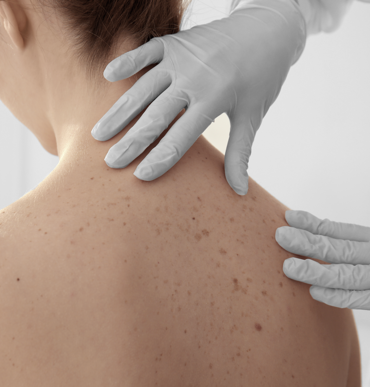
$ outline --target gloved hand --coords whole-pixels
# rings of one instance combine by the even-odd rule
[[[240,196],[248,192],[248,163],[254,138],[264,116],[277,97],[290,68],[298,59],[302,52],[306,41],[305,22],[297,4],[292,0],[239,0],[237,6],[229,17],[174,34],[155,38],[138,48],[128,52],[109,63],[104,72],[105,78],[112,82],[128,78],[150,64],[161,62],[141,77],[115,104],[94,127],[92,134],[95,139],[104,141],[112,138],[133,120],[147,105],[151,104],[138,121],[117,144],[110,149],[105,159],[107,165],[113,168],[123,168],[127,166],[155,141],[183,109],[187,110],[137,168],[134,175],[142,180],[151,181],[161,176],[176,164],[212,122],[224,112],[229,116],[231,127],[225,158],[225,172],[228,183]]]
[[[291,253],[310,257],[332,263],[328,265],[319,263],[310,259],[304,260],[296,258],[289,258],[284,261],[283,270],[288,277],[295,280],[314,285],[310,287],[310,294],[316,300],[335,307],[344,308],[370,310],[370,228],[357,225],[334,222],[326,219],[321,220],[307,212],[287,210],[285,216],[286,220],[291,227],[279,227],[276,232],[276,239],[280,246]]]

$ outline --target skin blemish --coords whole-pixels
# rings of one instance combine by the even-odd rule
[[[283,285],[281,281],[279,284],[280,287],[283,287]]]
[[[198,195],[197,199],[200,201],[202,201],[200,197]]]
[[[210,363],[209,366],[210,369],[214,368],[213,367],[212,363]]]
[[[260,293],[262,293],[262,295],[266,296],[267,294],[268,293],[264,290]]]
[[[262,326],[258,323],[255,323],[255,328],[257,331],[261,331],[262,330]]]
[[[187,332],[187,330],[184,330],[185,335]]]
[[[254,281],[250,278],[247,278],[248,283],[249,282],[253,282]]]
[[[20,281],[19,277],[18,279],[17,277],[17,281]]]
[[[294,292],[292,292],[293,296],[296,296]]]
[[[195,220],[194,216],[192,219]]]
[[[128,201],[132,198],[130,196],[126,196],[124,199],[124,200]]]
[[[197,241],[199,242],[202,238],[202,236],[198,233],[196,234],[194,235],[196,236],[194,236]]]
[[[83,227],[82,226],[79,230],[81,233],[83,231]]]
[[[219,252],[224,255],[228,253],[222,248],[220,248]]]
[[[209,235],[209,231],[205,229],[203,229],[202,232],[202,234],[208,237]]]
[[[247,294],[247,288],[243,288],[239,283],[237,278],[233,278],[234,288],[232,292],[233,294],[236,290],[237,291],[241,290],[243,292],[241,293]]]
[[[238,281],[238,279],[236,278],[233,279],[234,287],[233,291],[238,291],[240,289]]]
[[[48,233],[46,232],[43,234],[46,235]]]
[[[41,229],[37,230],[40,231],[41,231]]]
[[[231,223],[234,222],[234,218],[230,218],[230,221]]]
[[[94,177],[91,177],[90,180],[94,180]]]
[[[187,292],[190,297],[191,293],[191,292],[189,291]]]

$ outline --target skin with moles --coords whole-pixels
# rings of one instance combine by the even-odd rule
[[[54,387],[146,386],[255,386],[346,387],[350,366],[353,374],[359,373],[359,348],[351,310],[334,308],[313,300],[309,293],[309,285],[291,280],[282,272],[283,261],[291,256],[274,241],[276,228],[287,225],[284,218],[286,208],[250,178],[248,196],[239,196],[227,184],[224,171],[224,156],[201,136],[176,165],[161,177],[151,182],[141,181],[133,175],[136,168],[163,135],[125,169],[109,169],[104,162],[105,153],[139,120],[140,114],[119,134],[107,142],[97,142],[90,134],[92,128],[120,96],[134,84],[135,78],[107,84],[101,91],[88,84],[75,63],[61,34],[55,34],[42,19],[42,15],[0,2],[4,22],[0,25],[0,97],[13,113],[33,132],[48,151],[60,156],[59,165],[37,188],[0,212],[0,386]],[[172,124],[184,114],[182,110]]]

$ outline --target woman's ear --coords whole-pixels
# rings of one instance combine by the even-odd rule
[[[24,46],[24,38],[22,34],[25,28],[27,21],[26,16],[23,9],[19,6],[15,5],[11,5],[4,1],[0,1],[0,18],[5,30],[10,38],[12,48],[22,50]]]

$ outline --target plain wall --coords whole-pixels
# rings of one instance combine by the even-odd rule
[[[249,169],[250,176],[277,198],[291,208],[309,211],[321,218],[370,226],[370,69],[370,5],[355,3],[337,32],[309,37],[303,56],[292,68],[277,100],[268,113],[256,137]],[[47,153],[32,134],[0,103],[0,209],[5,207],[36,186],[58,164],[58,158]],[[229,3],[219,0],[195,0],[183,29],[225,17]],[[363,387],[370,387],[370,311],[354,311],[360,339],[363,369]],[[224,113],[206,130],[205,135],[221,152],[225,152],[230,127],[228,118]]]

